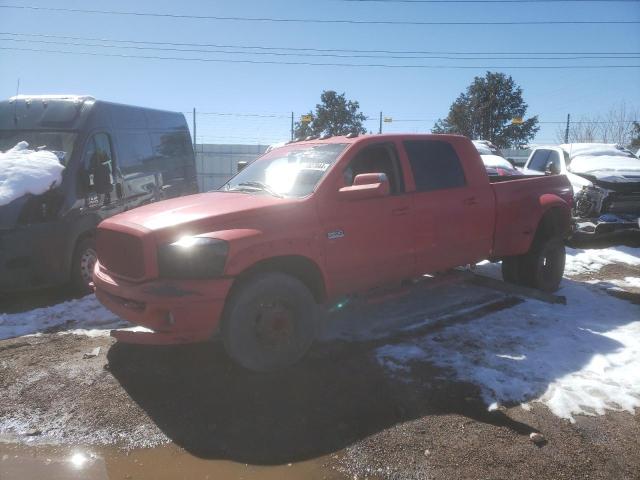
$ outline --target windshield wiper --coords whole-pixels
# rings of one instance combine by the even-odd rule
[[[265,183],[257,181],[245,181],[247,182],[242,182],[237,185],[240,186],[247,186],[255,188],[266,192],[272,195],[281,198],[285,196],[278,193]]]

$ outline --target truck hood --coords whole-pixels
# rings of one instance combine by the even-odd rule
[[[209,192],[158,202],[137,208],[110,218],[103,222],[105,226],[116,223],[121,223],[141,227],[147,231],[172,233],[179,230],[185,234],[195,234],[213,230],[214,225],[218,229],[222,224],[226,224],[252,216],[265,214],[269,211],[288,207],[299,202],[300,199],[280,198],[265,194],[254,194],[235,192]]]
[[[624,177],[631,177],[635,176],[640,177],[640,159],[632,157],[605,155],[597,156],[579,156],[573,159],[568,168],[572,173],[581,174],[587,174],[596,178],[615,177],[619,176]],[[629,181],[623,179],[620,181]]]

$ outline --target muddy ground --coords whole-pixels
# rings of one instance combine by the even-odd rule
[[[255,466],[283,466],[321,459],[321,470],[293,470],[289,478],[377,478],[410,479],[496,478],[523,479],[549,478],[640,479],[640,416],[619,412],[596,417],[578,416],[574,425],[553,415],[542,405],[534,402],[530,410],[511,405],[489,413],[476,386],[451,379],[451,374],[423,361],[412,366],[412,382],[404,382],[388,374],[375,359],[374,350],[382,344],[402,340],[394,337],[373,341],[347,342],[337,340],[318,343],[299,365],[278,374],[252,374],[232,364],[217,344],[173,347],[129,346],[115,343],[111,338],[52,333],[0,341],[0,430],[11,433],[0,440],[33,444],[110,445],[133,454],[171,442],[177,450],[199,459],[224,460]],[[617,264],[575,281],[640,275],[636,268]],[[163,478],[157,473],[132,476],[117,469],[108,478]],[[14,443],[0,443],[0,456],[10,456]],[[531,432],[540,432],[545,440],[538,445],[529,440]],[[640,292],[628,291],[623,298],[638,303]],[[195,478],[195,470],[184,469],[183,478]],[[474,320],[491,311],[478,309]]]
[[[640,478],[640,421],[638,415],[611,413],[601,417],[579,417],[574,425],[556,417],[538,403],[528,412],[517,406],[488,413],[475,385],[452,381],[446,373],[425,363],[415,364],[412,383],[403,383],[387,375],[371,353],[378,344],[333,342],[318,345],[300,365],[277,375],[251,374],[233,365],[217,345],[204,345],[184,347],[139,347],[116,345],[110,338],[54,334],[0,341],[0,418],[12,420],[14,429],[34,442],[61,442],[74,445],[112,444],[125,449],[156,446],[169,441],[196,457],[257,465],[279,465],[323,457],[327,474],[349,477],[440,479],[463,478]],[[528,436],[533,432],[543,433],[545,444],[536,446]],[[88,358],[100,346],[98,356]]]

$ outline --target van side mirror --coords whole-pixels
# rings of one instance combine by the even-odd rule
[[[101,194],[105,194],[111,192],[112,184],[110,170],[106,164],[100,163],[95,167],[94,178],[94,182],[96,193]]]
[[[246,161],[239,161],[237,164],[237,172],[239,172],[243,170],[248,164],[248,162]]]
[[[545,169],[545,174],[548,175],[556,175],[560,174],[560,169],[559,165],[555,162],[551,161],[549,161],[546,166]]]
[[[341,199],[348,200],[357,200],[388,196],[390,193],[390,188],[389,181],[385,173],[368,173],[356,175],[352,186],[343,187],[338,190],[338,195]]]

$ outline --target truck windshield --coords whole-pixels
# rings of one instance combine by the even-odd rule
[[[231,191],[260,192],[278,196],[303,197],[313,192],[317,184],[345,148],[347,144],[324,144],[308,145],[291,145],[270,151],[249,165],[226,184],[222,186],[220,190]]]
[[[21,141],[26,141],[29,145],[29,149],[34,150],[47,150],[56,154],[60,162],[66,166],[72,154],[77,134],[73,132],[64,131],[8,130],[0,130],[0,151],[4,152],[14,147]]]

